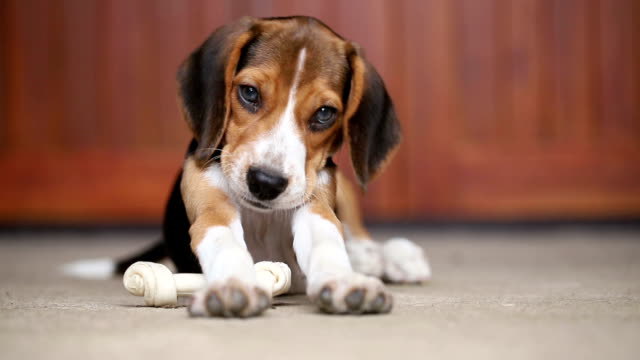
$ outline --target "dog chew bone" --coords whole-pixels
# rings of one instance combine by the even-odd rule
[[[174,274],[164,265],[151,262],[136,262],[127,269],[123,277],[124,287],[132,294],[136,296],[143,296],[147,306],[158,307],[173,307],[178,305],[178,296],[188,296],[207,285],[203,274],[188,273]],[[291,285],[291,271],[285,263],[263,261],[255,264],[256,275],[259,287],[271,292],[271,296],[276,296],[287,292]]]

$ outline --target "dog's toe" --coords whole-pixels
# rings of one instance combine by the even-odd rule
[[[246,295],[240,290],[236,288],[232,288],[230,291],[230,297],[229,301],[230,309],[233,313],[241,313],[244,308],[248,305],[248,300]]]
[[[219,295],[214,291],[210,291],[206,297],[205,307],[209,314],[214,316],[218,316],[223,315],[224,309],[224,305]]]
[[[358,289],[354,289],[345,297],[345,301],[349,310],[354,311],[355,311],[362,308],[362,305],[365,298],[365,293],[364,289],[362,289],[356,288]]]
[[[332,288],[329,286],[325,286],[321,291],[318,297],[318,304],[319,304],[321,308],[329,310],[331,308],[332,304]]]
[[[380,292],[375,296],[370,305],[370,311],[376,313],[389,313],[393,305],[393,298],[389,294],[384,292]]]
[[[208,312],[206,302],[206,296],[207,294],[203,291],[198,291],[190,297],[187,305],[187,309],[190,316],[195,317],[207,316]]]

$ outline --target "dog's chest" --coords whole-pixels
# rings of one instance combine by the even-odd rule
[[[254,262],[265,261],[274,261],[286,263],[292,271],[292,282],[291,293],[300,293],[305,291],[306,283],[306,279],[299,266],[297,260],[293,247],[292,220],[293,212],[289,211],[269,213],[260,213],[247,209],[243,209],[241,213],[241,220],[245,242],[252,257]]]

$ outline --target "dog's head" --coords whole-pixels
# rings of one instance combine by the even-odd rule
[[[349,143],[352,162],[358,180],[363,186],[380,171],[400,141],[400,131],[391,100],[379,75],[363,57],[357,45],[342,38],[318,20],[310,17],[260,19],[245,18],[216,30],[183,64],[178,72],[179,92],[184,115],[198,143],[194,158],[204,166],[219,149],[221,166],[233,195],[251,207],[264,210],[294,208],[309,200],[318,182],[324,181],[321,172],[331,155],[337,151],[344,139]]]

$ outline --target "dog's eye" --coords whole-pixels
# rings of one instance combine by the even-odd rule
[[[258,110],[260,103],[260,96],[259,92],[255,87],[246,85],[240,85],[238,88],[238,94],[242,104],[251,112],[255,112]]]
[[[317,110],[312,117],[311,129],[317,131],[323,130],[328,128],[335,122],[337,111],[338,110],[334,108],[329,106],[322,106]]]

